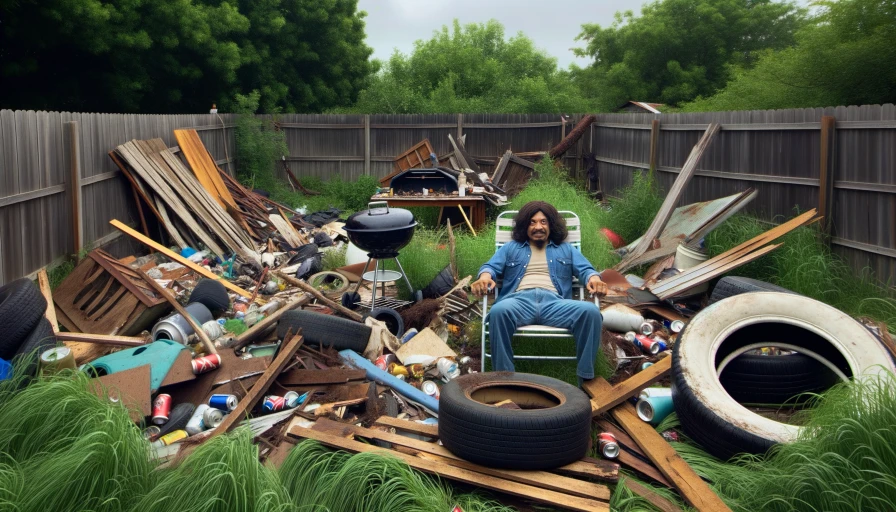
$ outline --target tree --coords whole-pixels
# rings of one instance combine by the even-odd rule
[[[690,111],[788,108],[867,104],[881,104],[896,101],[896,21],[896,4],[891,0],[842,0],[817,2],[818,11],[811,23],[796,34],[796,46],[776,52],[766,52],[759,60],[755,68],[739,72],[724,90],[708,98],[701,98],[682,107]]]
[[[445,25],[429,39],[416,41],[411,56],[396,52],[361,92],[352,111],[368,113],[537,112],[587,111],[588,107],[567,73],[558,70],[556,59],[537,49],[532,41],[521,33],[506,40],[503,26],[497,21],[462,26],[455,20],[451,30]]]
[[[585,90],[601,98],[602,107],[612,109],[629,100],[650,101],[675,104],[690,100],[700,95],[708,95],[724,87],[735,69],[752,65],[763,50],[784,48],[793,43],[794,30],[803,24],[805,11],[791,2],[776,3],[769,0],[659,0],[644,7],[639,18],[631,11],[616,14],[615,22],[606,29],[597,24],[584,24],[578,39],[587,43],[585,48],[575,49],[577,55],[594,57],[594,63],[586,68],[574,68],[573,73]]]
[[[363,45],[363,13],[356,11],[356,0],[170,0],[153,2],[138,0],[0,0],[0,100],[4,108],[121,112],[177,113],[207,111],[213,102],[227,108],[236,94],[260,90],[262,108],[269,111],[277,107],[303,111],[318,110],[353,101],[360,82],[371,70],[367,61],[372,50]]]

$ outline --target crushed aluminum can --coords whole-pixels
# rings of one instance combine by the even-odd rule
[[[211,407],[210,407],[204,411],[203,416],[203,422],[206,429],[216,428],[222,423],[224,418],[224,414],[221,410]]]
[[[286,408],[294,408],[301,404],[304,400],[302,395],[294,391],[289,391],[283,395],[286,402]]]
[[[679,442],[680,440],[679,435],[676,431],[672,430],[667,430],[660,435],[668,442]]]
[[[189,435],[195,435],[206,430],[206,427],[204,421],[204,412],[210,408],[207,404],[200,404],[195,410],[185,427],[185,429]]]
[[[385,354],[378,357],[375,362],[375,366],[376,366],[382,370],[386,371],[391,363],[395,363],[397,361],[397,357],[393,354]]]
[[[159,394],[154,401],[152,411],[152,422],[156,425],[162,425],[168,421],[172,403],[172,397],[167,394]]]
[[[646,321],[641,324],[639,329],[641,334],[648,336],[654,333],[654,329],[653,325],[649,322]]]
[[[274,395],[265,396],[263,404],[263,410],[267,412],[273,412],[280,411],[286,408],[287,402],[285,397],[278,396]]]
[[[208,372],[221,366],[221,357],[217,354],[212,354],[197,358],[191,360],[192,368],[194,374],[199,375]]]
[[[421,390],[428,395],[438,400],[440,396],[440,391],[438,385],[434,382],[430,380],[427,380],[422,383]]]
[[[669,320],[664,320],[663,325],[673,333],[678,333],[682,331],[685,325],[684,321],[678,320],[671,321]]]
[[[620,448],[617,439],[612,433],[606,432],[601,432],[598,437],[599,450],[603,457],[610,459],[614,459],[619,456]]]
[[[632,332],[627,332],[625,335],[625,339],[639,348],[644,352],[655,356],[660,350],[660,344],[648,337]]]

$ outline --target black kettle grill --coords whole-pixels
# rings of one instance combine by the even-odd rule
[[[378,281],[394,280],[400,278],[389,273],[394,271],[380,270],[380,261],[392,258],[401,272],[397,272],[405,282],[412,295],[415,293],[398,259],[399,251],[411,241],[417,223],[411,211],[398,208],[390,208],[385,200],[368,203],[368,210],[357,212],[348,218],[343,229],[352,243],[363,250],[368,251],[368,261],[365,265],[363,274],[366,274],[371,260],[375,259],[376,263],[370,279],[365,278],[360,281],[353,292],[344,294],[342,300],[343,306],[352,307],[361,300],[358,291],[364,279],[373,281],[371,306],[376,307],[376,288]]]

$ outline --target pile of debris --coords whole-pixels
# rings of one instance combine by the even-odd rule
[[[394,276],[367,272],[370,260],[322,273],[322,255],[348,244],[355,229],[334,210],[303,215],[247,189],[219,170],[193,130],[175,130],[180,148],[167,148],[160,139],[127,142],[110,153],[139,197],[142,233],[114,219],[112,225],[150,249],[150,255],[117,259],[100,249],[89,253],[52,293],[44,271],[37,286],[24,278],[0,288],[0,318],[15,314],[16,322],[0,322],[0,359],[18,359],[40,373],[84,371],[94,379],[96,394],[128,409],[159,462],[175,464],[206,440],[246,424],[254,433],[262,458],[277,466],[299,439],[312,439],[347,452],[386,452],[420,471],[556,507],[580,511],[609,510],[609,483],[617,483],[621,466],[660,486],[673,488],[696,510],[728,510],[723,502],[671,447],[678,433],[654,430],[674,409],[687,436],[722,458],[744,451],[756,453],[796,438],[798,430],[746,410],[739,402],[786,400],[799,393],[821,390],[839,378],[856,377],[873,367],[892,369],[896,348],[880,325],[874,333],[832,308],[763,283],[726,276],[705,302],[708,282],[777,248],[780,236],[816,220],[813,209],[712,259],[700,253],[699,240],[757,195],[752,189],[719,200],[674,208],[718,126],[712,124],[697,145],[646,235],[628,244],[604,230],[624,260],[601,275],[611,291],[601,301],[604,322],[603,351],[618,370],[612,379],[585,381],[582,389],[538,375],[480,372],[486,342],[468,328],[481,324],[483,308],[464,291],[471,278],[459,279],[452,264],[412,301],[398,301]],[[478,194],[499,205],[525,186],[534,165],[508,150],[488,176],[466,152],[463,141],[450,138],[454,152],[436,158],[427,140],[396,159],[396,173],[383,179],[394,184],[420,170],[435,171],[455,189],[420,189],[420,194]],[[624,485],[662,510],[678,510],[675,504],[629,478]],[[774,359],[782,365],[808,365],[816,378],[796,384],[787,372],[763,364]],[[149,236],[158,225],[181,250],[172,250]],[[584,132],[577,127],[550,155],[556,158]],[[391,257],[410,237],[383,249],[382,258]],[[594,427],[601,458],[589,458]],[[622,273],[652,263],[642,276]],[[832,348],[818,349],[819,331]],[[743,356],[766,359],[752,366]],[[452,333],[461,343],[447,344]],[[418,194],[412,187],[398,194]]]

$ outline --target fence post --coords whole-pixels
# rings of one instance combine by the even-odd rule
[[[71,195],[73,248],[75,256],[79,260],[83,242],[83,234],[82,213],[83,207],[81,199],[81,170],[79,140],[78,121],[72,121],[67,123],[68,127],[71,160],[70,161],[70,182],[69,191]]]
[[[658,119],[653,119],[651,123],[650,143],[649,166],[649,172],[652,177],[654,173],[657,165],[658,138],[659,134],[660,122]]]
[[[463,114],[459,113],[458,115],[457,113],[457,132],[456,139],[461,141],[463,129]]]
[[[822,116],[820,125],[820,162],[818,214],[823,217],[822,222],[822,230],[829,243],[831,234],[833,211],[833,200],[835,173],[835,125],[836,121],[833,116]]]
[[[370,134],[370,115],[366,114],[364,117],[364,175],[370,175],[371,171],[371,160],[370,149],[371,145]]]

